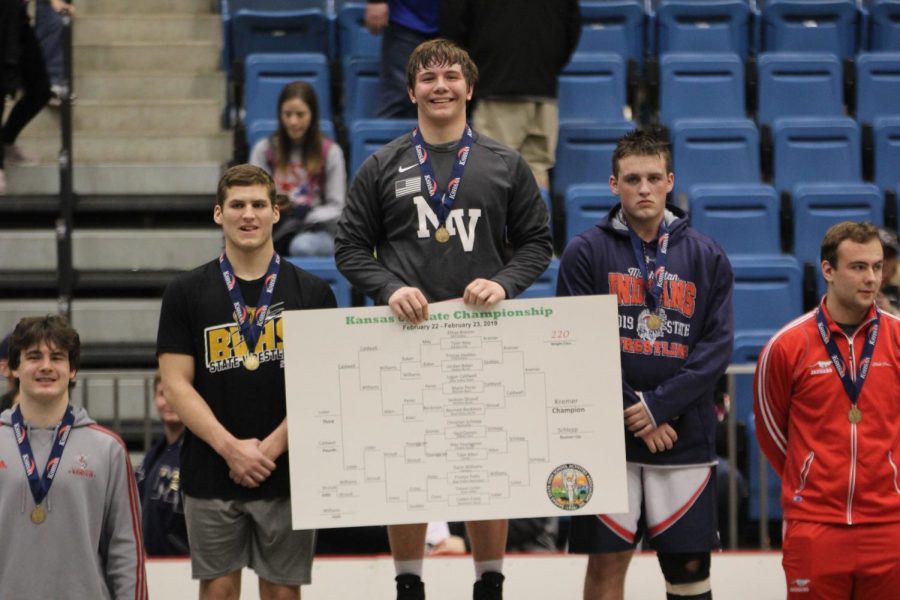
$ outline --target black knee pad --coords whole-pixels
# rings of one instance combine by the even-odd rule
[[[671,584],[695,583],[709,578],[711,557],[709,552],[695,553],[666,553],[658,552],[658,558],[662,572],[666,581]],[[693,571],[688,571],[685,566],[691,561],[699,561],[699,567]]]

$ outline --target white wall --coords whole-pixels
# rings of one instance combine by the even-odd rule
[[[393,566],[389,556],[317,558],[314,564],[313,583],[302,589],[302,600],[332,600],[336,598],[357,598],[361,600],[395,600]],[[508,600],[580,599],[586,558],[582,556],[526,554],[506,556],[504,570],[507,580],[504,586],[504,597]],[[716,597],[731,600],[783,600],[786,596],[780,552],[729,552],[713,554],[712,570],[713,592]],[[457,600],[470,598],[474,574],[470,556],[455,557],[431,557],[425,560],[425,576],[428,600]],[[190,579],[190,565],[188,559],[150,559],[147,564],[151,598],[169,600],[197,598],[197,584]],[[626,600],[652,600],[665,598],[664,584],[654,553],[637,554],[627,575]],[[254,573],[244,570],[242,599],[258,600],[257,581]]]

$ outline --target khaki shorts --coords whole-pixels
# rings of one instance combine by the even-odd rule
[[[193,579],[208,580],[223,576],[246,567],[253,569],[260,578],[277,585],[302,585],[310,583],[315,541],[315,530],[292,531],[290,500],[286,498],[255,500],[251,501],[207,499],[185,496],[184,504],[188,535],[191,552],[192,574]]]
[[[555,158],[558,139],[558,106],[556,100],[524,100],[518,101],[491,99],[480,99],[477,105],[474,116],[474,127],[476,131],[511,147],[519,152],[537,177],[551,169],[555,163]]]

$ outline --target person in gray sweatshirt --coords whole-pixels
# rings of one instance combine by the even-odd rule
[[[63,316],[50,316],[22,318],[12,334],[9,347],[9,369],[19,382],[20,395],[17,407],[0,412],[0,528],[7,543],[0,555],[0,579],[3,598],[24,598],[145,600],[148,596],[142,540],[140,511],[134,476],[124,442],[118,435],[96,424],[81,407],[71,406],[69,396],[79,364],[80,337]]]

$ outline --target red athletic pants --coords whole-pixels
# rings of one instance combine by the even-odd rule
[[[789,600],[877,600],[900,599],[900,522],[868,525],[839,525],[800,521],[787,521],[785,525],[783,548],[783,565],[786,577]]]

